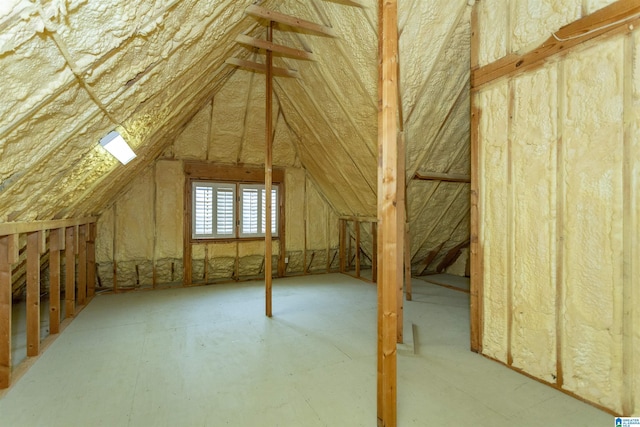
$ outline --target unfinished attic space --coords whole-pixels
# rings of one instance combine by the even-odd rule
[[[0,0],[0,316],[0,426],[116,425],[353,426],[434,426],[456,422],[482,426],[615,425],[614,418],[640,416],[640,0]]]

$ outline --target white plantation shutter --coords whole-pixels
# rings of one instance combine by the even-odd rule
[[[266,195],[265,186],[261,184],[246,184],[202,181],[192,183],[192,239],[229,239],[253,237],[264,237],[266,224]],[[279,186],[275,183],[272,188],[272,216],[271,220],[272,234],[275,238],[278,234],[279,210]],[[240,192],[237,198],[236,192]]]
[[[226,188],[218,188],[216,192],[217,201],[216,206],[217,210],[216,215],[216,233],[217,237],[225,236],[234,237],[235,221],[234,209],[235,201],[235,187],[228,187]]]
[[[240,190],[242,195],[241,200],[241,213],[242,211],[240,230],[240,237],[260,237],[265,235],[266,209],[266,195],[265,186],[260,184],[240,184]],[[278,194],[278,189],[275,184],[272,188],[272,235],[277,236],[278,229],[277,225],[278,221],[277,215],[279,203],[277,198]]]
[[[213,231],[213,189],[209,186],[202,186],[194,184],[194,202],[193,211],[194,221],[193,234],[196,236],[205,236],[212,235]]]
[[[259,235],[258,224],[258,215],[259,209],[258,192],[258,188],[246,188],[246,186],[242,186],[242,211],[241,234],[244,235]]]
[[[193,191],[192,222],[192,238],[235,238],[235,184],[231,184],[204,182],[194,182],[192,187]]]

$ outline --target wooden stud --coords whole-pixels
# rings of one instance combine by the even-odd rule
[[[556,351],[556,385],[562,389],[564,383],[563,360],[563,336],[565,324],[564,305],[564,268],[565,258],[564,254],[565,210],[566,193],[565,170],[565,145],[563,139],[563,125],[565,109],[564,93],[565,89],[565,78],[564,61],[557,61],[557,115],[556,170],[556,239],[555,243],[556,261],[555,277],[556,283],[555,323]]]
[[[193,179],[189,170],[185,163],[185,187],[183,195],[184,204],[183,207],[183,216],[184,220],[183,227],[183,286],[190,286],[192,283],[192,249],[191,245],[192,231],[192,219],[191,215],[192,195],[192,183]]]
[[[87,296],[89,299],[93,298],[95,294],[96,280],[96,257],[95,250],[96,228],[96,223],[92,223],[87,225],[89,228],[89,239],[87,242]]]
[[[329,273],[331,269],[331,219],[330,208],[328,204],[325,204],[326,218],[326,231],[325,229],[326,237],[326,272]]]
[[[322,35],[333,37],[338,36],[332,28],[287,15],[255,5],[251,5],[246,8],[246,13],[255,17],[266,19],[270,22],[270,27],[272,27],[274,21],[288,26],[313,32]]]
[[[341,273],[346,273],[346,220],[342,219],[339,219],[339,269]]]
[[[75,265],[76,261],[75,256],[75,233],[76,229],[74,225],[66,228],[65,243],[66,243],[65,256],[65,272],[66,276],[65,283],[65,318],[72,318],[75,314]],[[115,258],[114,261],[114,288],[116,287],[115,276]]]
[[[238,58],[231,57],[226,59],[225,62],[227,64],[244,68],[254,71],[262,72],[266,73],[268,67],[264,64],[249,61]],[[281,77],[300,78],[300,74],[295,70],[288,69],[276,67],[271,67],[272,72],[272,76]]]
[[[513,304],[513,290],[514,286],[513,282],[515,266],[515,200],[516,196],[515,192],[513,164],[513,150],[515,135],[513,121],[516,105],[515,99],[516,95],[515,79],[509,79],[508,84],[508,92],[509,90],[508,102],[507,145],[506,149],[507,165],[507,184],[506,213],[507,218],[505,226],[507,238],[506,261],[507,268],[506,275],[506,295],[507,329],[506,333],[507,349],[507,364],[512,366],[513,360],[512,348],[513,336],[514,313]]]
[[[11,379],[12,360],[11,362],[12,348],[11,342],[12,334],[12,265],[14,257],[12,253],[13,238],[9,236],[0,236],[0,389],[5,389],[9,387]]]
[[[8,261],[11,265],[19,262],[20,247],[19,238],[19,234],[12,234],[5,236],[7,240]]]
[[[273,60],[271,51],[267,51],[266,58],[266,105],[265,160],[265,225],[265,288],[266,294],[265,309],[267,317],[272,317],[272,264],[271,260],[272,250],[272,232],[271,228],[272,206],[272,140],[273,136],[272,129],[272,107],[273,85]],[[270,21],[267,31],[267,41],[273,42],[273,21]]]
[[[378,162],[378,186],[379,252],[384,255],[379,263],[380,273],[379,280],[380,334],[381,347],[379,351],[381,356],[381,381],[378,388],[378,394],[382,408],[378,410],[378,425],[382,427],[395,427],[397,423],[397,349],[396,345],[398,316],[397,310],[398,284],[401,279],[402,269],[398,265],[398,241],[402,240],[398,234],[400,217],[397,206],[398,156],[398,126],[397,122],[398,112],[397,81],[398,39],[397,0],[379,0],[380,44],[379,79],[379,130],[378,134],[380,158]]]
[[[566,54],[574,47],[599,37],[628,33],[640,24],[640,5],[637,0],[619,0],[563,27],[534,50],[524,54],[511,53],[492,63],[472,70],[471,81],[473,90],[477,90],[497,79],[506,76],[512,76],[535,68],[542,65],[551,57],[557,54]]]
[[[279,220],[277,225],[278,229],[279,243],[278,272],[278,277],[284,277],[286,270],[286,265],[285,261],[286,253],[286,226],[285,228],[286,220],[286,205],[285,200],[286,193],[283,184],[279,188],[279,204],[278,208],[279,212]]]
[[[634,323],[634,310],[639,309],[634,304],[634,293],[638,291],[639,278],[636,273],[638,263],[636,250],[638,243],[634,237],[638,232],[638,207],[636,202],[638,191],[637,174],[634,170],[634,159],[638,159],[637,144],[634,144],[634,133],[633,122],[637,114],[634,109],[634,53],[636,49],[633,35],[626,35],[624,42],[624,80],[623,121],[624,125],[623,146],[623,262],[622,306],[617,308],[622,310],[622,361],[623,383],[622,409],[624,415],[629,417],[639,409],[635,407],[636,395],[634,388],[634,383],[638,370],[637,365],[640,361],[634,359],[634,341],[638,327]]]
[[[316,59],[313,53],[281,45],[275,44],[271,42],[241,34],[236,37],[235,41],[239,43],[274,52],[296,59],[309,60],[315,61]]]
[[[375,284],[377,282],[378,270],[378,245],[377,240],[378,236],[377,227],[377,222],[371,222],[372,247],[372,280]]]
[[[308,195],[307,188],[308,184],[306,171],[305,176],[303,191],[304,191],[303,200],[304,200],[303,209],[303,274],[306,275],[307,273],[307,258],[308,236]]]
[[[27,233],[27,307],[26,311],[27,317],[27,357],[33,357],[39,355],[40,345],[40,265],[41,235],[45,232],[41,231]]]
[[[407,301],[412,301],[412,271],[411,256],[410,233],[410,227],[408,222],[405,223],[404,238],[404,266],[405,270],[404,274],[405,280],[405,293]]]
[[[480,159],[481,145],[479,129],[481,111],[477,106],[477,93],[472,91],[470,107],[470,137],[471,169],[470,204],[470,340],[470,349],[475,352],[482,353],[483,315],[483,259],[482,246],[480,239],[481,215],[482,211],[480,189],[480,171],[481,163]],[[478,3],[473,6],[471,18],[471,67],[475,68],[478,64],[479,29],[478,22]]]
[[[405,227],[407,206],[406,203],[406,172],[405,137],[404,132],[400,131],[398,135],[397,144],[397,208],[398,212],[397,215],[399,219],[397,223],[397,255],[398,257],[397,264],[400,270],[399,275],[400,279],[397,284],[397,305],[397,313],[398,318],[397,323],[397,343],[404,343],[403,329],[404,323],[404,247]],[[402,98],[398,98],[399,103]]]
[[[351,271],[352,263],[352,239],[351,234],[349,228],[347,228],[347,237],[348,241],[347,254],[347,271]]]
[[[87,287],[87,247],[86,243],[87,235],[87,225],[79,225],[78,236],[78,266],[77,301],[79,305],[86,305]]]
[[[49,323],[50,334],[56,334],[60,332],[60,302],[61,290],[60,281],[61,273],[60,253],[64,248],[64,228],[59,228],[50,231],[49,245],[50,249],[49,260],[50,284]]]
[[[416,172],[413,179],[417,180],[436,181],[446,182],[450,182],[471,183],[471,177],[467,175],[454,174],[448,173],[437,173],[433,172],[423,173]]]
[[[356,252],[355,257],[355,268],[356,278],[360,278],[361,269],[360,250],[360,241],[361,237],[360,232],[360,222],[355,222],[355,248]]]

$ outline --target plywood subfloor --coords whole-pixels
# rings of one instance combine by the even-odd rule
[[[376,287],[341,274],[274,280],[274,318],[264,318],[264,291],[261,282],[97,296],[8,393],[0,401],[0,426],[225,426],[371,426],[376,424]],[[399,426],[469,425],[482,426],[598,426],[611,424],[612,417],[587,405],[468,351],[468,295],[414,279],[414,301],[405,304],[405,335],[410,336],[415,323],[417,354],[407,350],[412,341],[399,350]]]

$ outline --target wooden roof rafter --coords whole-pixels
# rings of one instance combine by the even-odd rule
[[[225,63],[227,64],[249,69],[253,71],[263,72],[263,73],[267,71],[267,65],[260,63],[246,60],[234,57],[226,59]],[[272,71],[274,76],[283,77],[300,78],[300,75],[297,70],[276,67],[272,67]]]

